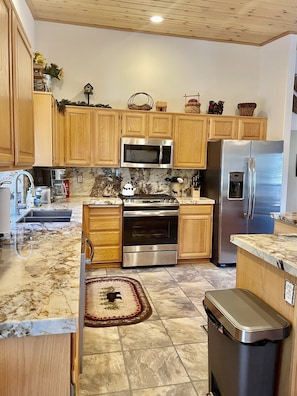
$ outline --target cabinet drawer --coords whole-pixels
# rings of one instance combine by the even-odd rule
[[[202,215],[207,214],[205,215],[210,215],[212,214],[213,206],[211,205],[180,205],[180,207],[179,211],[180,215],[189,214],[197,214]]]
[[[97,206],[91,206],[91,204],[88,208],[88,213],[89,217],[109,216],[116,216],[114,217],[120,216],[121,212],[121,207],[117,206],[113,207],[109,206],[105,206],[101,207]]]
[[[89,236],[91,240],[95,247],[104,245],[102,246],[112,245],[120,245],[120,232],[118,231],[111,231],[109,232],[90,232]]]
[[[91,217],[89,220],[89,227],[90,231],[103,230],[119,230],[120,228],[120,219],[118,218],[113,218],[103,217],[103,216],[99,218],[95,218]]]
[[[117,261],[117,262],[121,261],[121,251],[120,247],[96,247],[94,256],[93,261],[94,263],[99,262],[104,262]]]

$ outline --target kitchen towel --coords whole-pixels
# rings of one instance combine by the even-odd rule
[[[2,234],[9,233],[10,231],[10,188],[6,188],[2,187],[0,189],[0,233]]]

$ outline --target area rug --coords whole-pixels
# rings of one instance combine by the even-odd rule
[[[85,326],[92,327],[103,327],[128,325],[138,323],[145,320],[150,317],[152,310],[141,285],[137,280],[126,277],[99,277],[86,280],[86,293],[85,316]]]

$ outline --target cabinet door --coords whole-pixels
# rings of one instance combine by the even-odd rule
[[[180,207],[178,241],[178,258],[181,259],[210,258],[212,249],[212,205],[181,205]]]
[[[32,166],[34,163],[34,132],[33,109],[33,77],[32,56],[32,52],[26,36],[17,15],[13,13],[13,71],[13,85],[14,123],[15,145],[15,167],[28,166]]]
[[[35,144],[35,159],[34,166],[52,166],[53,150],[53,98],[51,93],[45,92],[34,92],[33,99],[34,97],[34,122]]]
[[[171,114],[157,113],[151,113],[153,114],[148,114],[148,138],[169,139],[173,139],[173,117]]]
[[[14,145],[13,122],[12,90],[12,74],[11,59],[12,59],[10,38],[11,36],[11,8],[10,3],[6,0],[0,0],[0,54],[1,52],[0,61],[0,106],[1,110],[0,125],[1,136],[0,143],[0,166],[11,167],[14,163]]]
[[[197,168],[202,169],[206,168],[207,137],[207,117],[203,116],[196,116],[180,115],[174,117],[174,168],[186,168],[190,169]]]
[[[238,132],[238,139],[247,140],[265,140],[266,138],[267,126],[267,119],[265,118],[242,117],[239,117]]]
[[[121,206],[116,205],[100,207],[89,205],[84,205],[83,212],[83,228],[87,237],[91,240],[94,247],[94,253],[93,264],[101,264],[105,267],[118,266],[120,264],[114,265],[122,261],[122,233]]]
[[[91,146],[90,142],[91,130],[91,110],[87,108],[74,107],[67,107],[65,114],[64,142],[65,146],[64,152],[65,158],[65,165],[78,166],[91,166]]]
[[[236,117],[220,116],[210,116],[209,121],[208,140],[231,139],[236,139],[237,137],[237,131],[238,121]]]
[[[105,110],[94,110],[94,128],[92,128],[92,152],[93,154],[92,163],[95,166],[108,167],[119,167],[119,151],[120,141],[119,118],[119,112],[115,111]]]
[[[146,138],[147,124],[147,117],[146,119],[147,114],[143,112],[140,112],[132,110],[131,111],[125,112],[121,112],[121,126],[122,136],[125,137],[131,137]]]

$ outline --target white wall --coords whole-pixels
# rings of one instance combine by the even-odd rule
[[[26,0],[12,0],[19,17],[20,17],[23,26],[25,30],[29,40],[32,48],[36,47],[35,46],[35,23],[30,11],[25,1]]]
[[[110,104],[113,108],[126,109],[129,96],[140,91],[149,93],[155,101],[160,100],[168,101],[168,111],[184,112],[184,94],[195,94],[199,92],[201,96],[201,112],[206,114],[209,100],[225,100],[224,114],[235,115],[239,102],[256,102],[258,106],[255,114],[263,110],[263,99],[257,95],[259,79],[259,60],[260,48],[255,47],[152,35],[124,32],[36,21],[36,44],[35,49],[43,53],[48,62],[53,62],[64,68],[65,76],[63,81],[56,80],[52,91],[58,100],[65,98],[73,101],[84,100],[83,86],[90,81],[94,88],[94,95],[90,98],[92,103]]]

